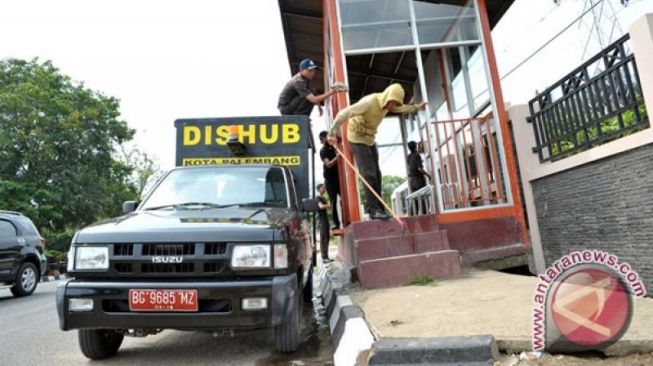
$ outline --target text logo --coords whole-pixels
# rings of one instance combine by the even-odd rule
[[[151,260],[152,260],[153,263],[182,263],[183,261],[183,257],[181,256],[153,256]]]
[[[646,291],[639,276],[628,263],[620,263],[617,256],[601,251],[586,250],[582,252],[574,252],[559,259],[540,276],[534,297],[532,346],[535,351],[577,352],[603,349],[618,341],[628,329],[633,313],[633,296],[640,297],[646,295]]]

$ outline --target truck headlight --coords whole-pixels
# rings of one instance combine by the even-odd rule
[[[274,244],[274,268],[281,269],[288,268],[288,252],[286,244]]]
[[[109,266],[109,260],[108,247],[82,247],[75,247],[75,263],[74,270],[106,270]]]
[[[233,249],[231,265],[232,268],[266,268],[270,267],[270,245],[235,245]]]

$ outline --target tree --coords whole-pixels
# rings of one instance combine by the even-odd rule
[[[131,176],[131,181],[136,190],[136,198],[140,200],[143,196],[162,175],[163,173],[158,164],[147,153],[135,148],[130,151],[126,151],[123,147],[123,157],[125,164],[126,164],[134,169]]]
[[[49,61],[44,62],[9,59],[0,61],[0,201],[5,209],[19,209],[31,216],[37,226],[51,235],[66,233],[66,238],[76,229],[99,219],[117,215],[121,212],[120,202],[136,197],[136,189],[130,180],[133,168],[115,157],[117,147],[133,138],[134,131],[128,127],[126,122],[119,119],[119,103],[117,99],[89,89],[65,76]]]
[[[387,176],[382,176],[382,197],[385,203],[390,207],[392,207],[391,196],[392,192],[407,179],[401,177],[389,175]],[[364,206],[366,200],[364,192],[364,184],[359,180],[359,195],[361,204]]]

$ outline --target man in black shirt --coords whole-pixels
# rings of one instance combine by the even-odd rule
[[[408,176],[410,192],[414,192],[422,188],[426,185],[426,181],[424,177],[425,176],[431,179],[430,175],[423,169],[423,164],[422,159],[418,151],[417,147],[417,143],[414,141],[410,141],[407,145],[410,152],[407,158],[407,161],[409,177]]]
[[[319,200],[318,206],[319,208],[318,217],[320,232],[320,250],[323,264],[324,263],[332,262],[331,261],[328,256],[328,249],[330,238],[329,222],[328,218],[327,211],[330,206],[324,195],[326,193],[326,189],[324,184],[319,184],[317,187],[318,196],[317,197]]]
[[[305,59],[300,62],[299,67],[300,71],[289,80],[281,91],[278,102],[278,108],[282,115],[303,115],[310,116],[312,110],[314,105],[318,105],[328,98],[333,95],[336,91],[332,89],[322,94],[316,95],[316,92],[310,88],[310,82],[315,76],[317,67],[311,59]]]
[[[340,193],[339,179],[337,162],[338,160],[337,154],[333,146],[329,144],[327,137],[329,132],[323,130],[319,135],[319,139],[323,146],[320,150],[320,158],[323,163],[323,176],[325,180],[326,190],[329,196],[331,209],[332,209],[333,227],[334,231],[340,229],[340,223],[337,206],[337,197]]]

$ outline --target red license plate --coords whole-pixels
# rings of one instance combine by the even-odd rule
[[[130,289],[129,294],[129,303],[130,311],[152,311],[175,312],[198,312],[198,301],[197,290],[158,289]]]

